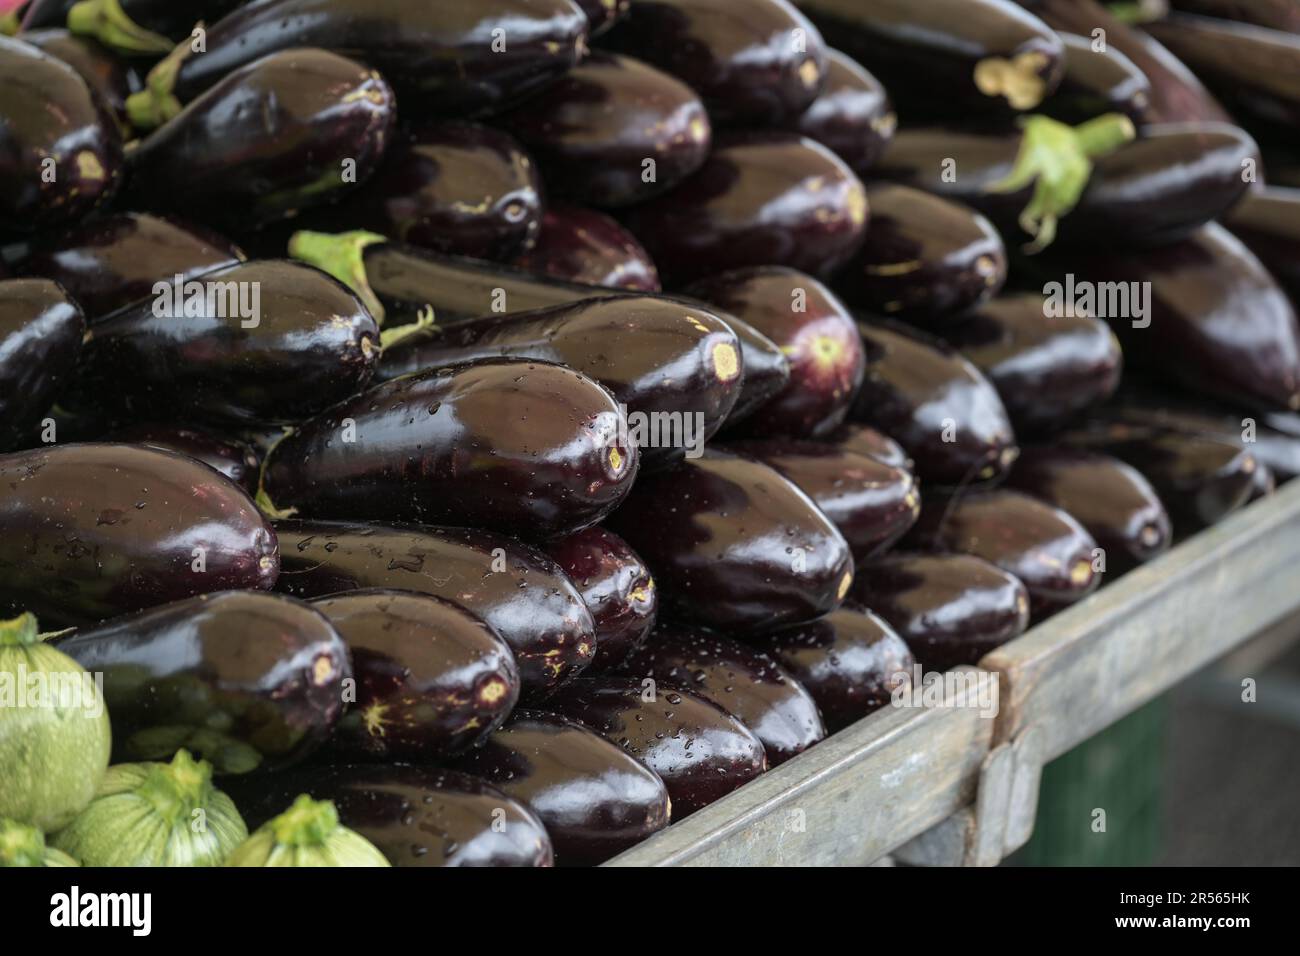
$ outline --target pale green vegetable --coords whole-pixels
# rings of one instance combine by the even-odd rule
[[[389,862],[377,848],[362,836],[340,825],[336,809],[330,801],[315,801],[305,794],[299,796],[290,808],[262,826],[230,856],[227,865],[242,867],[389,867]]]
[[[0,818],[0,867],[76,867],[79,863],[65,853],[46,845],[44,836],[38,828],[8,818]]]

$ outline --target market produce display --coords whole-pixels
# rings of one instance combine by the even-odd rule
[[[1300,5],[1179,0],[1150,23],[1091,0],[26,0],[0,8],[0,288],[0,811],[0,866],[568,866],[601,864],[892,704],[921,674],[969,665],[1300,473]]]

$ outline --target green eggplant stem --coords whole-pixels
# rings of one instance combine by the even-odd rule
[[[380,340],[381,352],[402,341],[416,334],[427,331],[433,331],[437,329],[433,307],[429,305],[418,312],[416,322],[381,330]]]
[[[187,750],[178,750],[170,764],[158,764],[153,766],[137,791],[140,796],[149,801],[163,818],[174,824],[197,807],[205,805],[211,792],[212,765],[204,761],[195,761]]]
[[[40,643],[40,636],[36,617],[28,611],[14,618],[0,621],[0,646],[22,646]]]
[[[276,842],[281,845],[295,847],[322,847],[339,826],[339,820],[336,808],[330,801],[316,801],[306,794],[299,795],[290,808],[282,813],[271,822]]]
[[[289,255],[330,275],[347,286],[357,295],[381,328],[385,317],[385,310],[369,284],[364,262],[364,251],[370,245],[387,242],[388,238],[375,233],[359,230],[336,234],[303,230],[292,234],[288,246]]]
[[[147,131],[160,126],[180,113],[183,107],[173,92],[181,66],[191,53],[190,39],[185,39],[152,68],[146,78],[144,89],[127,97],[125,106],[128,118],[134,128]]]
[[[166,54],[172,51],[174,45],[169,38],[145,29],[134,23],[121,7],[120,0],[81,0],[70,8],[67,18],[67,28],[72,33],[92,37],[112,49],[129,54]]]
[[[7,12],[0,16],[0,35],[8,36],[12,36],[16,35],[21,25],[21,20],[19,10],[15,9]]]

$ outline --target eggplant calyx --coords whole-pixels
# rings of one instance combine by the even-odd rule
[[[212,765],[205,761],[195,761],[187,750],[182,749],[177,751],[170,764],[151,764],[148,774],[136,790],[137,795],[151,804],[161,816],[175,824],[190,816],[193,810],[207,806],[212,792]]]
[[[123,10],[119,0],[81,0],[70,8],[67,18],[67,28],[72,33],[92,37],[114,50],[129,54],[166,54],[172,51],[174,45],[169,38],[140,27]]]
[[[188,39],[182,41],[151,69],[146,78],[144,89],[127,97],[125,106],[128,118],[136,129],[149,130],[160,126],[180,113],[183,107],[173,92],[181,66],[193,51]]]
[[[340,825],[336,807],[328,800],[314,801],[307,793],[298,796],[292,805],[270,823],[277,843],[284,846],[297,847],[323,847]]]
[[[44,836],[38,828],[10,819],[0,819],[0,866],[27,867],[42,867],[46,851]]]
[[[18,9],[13,9],[0,16],[0,35],[9,36],[15,36],[21,25],[20,13]]]
[[[6,620],[0,621],[0,647],[7,646],[24,646],[40,643],[40,639],[36,616],[29,612],[25,612],[16,617]]]
[[[330,275],[352,290],[382,328],[385,316],[385,310],[369,283],[364,262],[364,251],[370,245],[387,242],[387,238],[376,233],[359,230],[336,234],[303,230],[292,234],[288,246],[289,255]]]
[[[439,330],[434,317],[434,310],[431,305],[427,305],[418,311],[416,322],[382,330],[380,334],[380,345],[381,353],[393,346],[407,339],[434,333]]]

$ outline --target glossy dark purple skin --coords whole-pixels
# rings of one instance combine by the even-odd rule
[[[491,783],[509,796],[528,806],[543,822],[553,842],[556,865],[596,865],[633,846],[666,826],[671,812],[668,790],[658,775],[611,742],[571,719],[540,711],[517,711],[508,723],[490,736],[484,745],[460,758],[455,767]]]
[[[853,590],[853,599],[882,618],[901,636],[925,671],[944,671],[960,665],[974,665],[986,654],[1025,632],[1030,620],[1030,601],[1025,586],[1019,579],[984,560],[970,555],[895,553],[864,565]]]
[[[635,59],[597,51],[538,95],[496,118],[496,122],[519,138],[541,166],[548,191],[580,203],[601,207],[621,207],[659,196],[700,168],[709,152],[712,134],[708,115],[693,90],[673,77]],[[645,160],[654,160],[654,178],[646,176]]]
[[[1065,72],[1060,86],[1054,95],[1043,104],[1043,112],[1063,122],[1075,125],[1108,113],[1122,113],[1139,125],[1147,123],[1150,104],[1150,82],[1131,60],[1118,50],[1108,46],[1101,50],[1094,50],[1092,38],[1064,32],[1060,37],[1066,46]]]
[[[675,687],[643,685],[641,680],[615,677],[603,679],[579,679],[548,701],[547,709],[579,722],[614,743],[660,776],[671,798],[671,818],[674,823],[718,799],[763,773],[769,765],[761,742],[743,723],[704,699]]]
[[[542,822],[532,811],[484,781],[464,773],[424,766],[363,764],[300,767],[258,779],[242,778],[225,781],[223,787],[232,797],[252,830],[285,811],[301,793],[334,803],[341,824],[369,840],[396,867],[545,867],[553,865],[551,841]]]
[[[599,522],[625,498],[638,471],[639,453],[630,435],[619,434],[625,420],[610,392],[576,371],[547,363],[495,360],[420,372],[376,386],[304,423],[269,452],[263,471],[263,488],[279,509],[293,508],[302,517],[453,524],[484,528],[533,539],[569,533]]]
[[[172,280],[178,273],[185,281],[244,260],[244,255],[236,245],[206,230],[146,213],[121,213],[98,217],[41,241],[17,266],[21,274],[51,278],[64,287],[84,309],[91,324],[109,313],[151,295],[155,282]]]
[[[142,29],[165,36],[175,42],[189,36],[193,27],[201,21],[209,25],[240,4],[244,0],[116,0],[122,11],[131,22]],[[28,7],[24,19],[24,29],[32,29],[38,26],[62,26],[67,22],[68,12],[79,0],[34,0]]]
[[[1154,488],[1136,469],[1111,456],[1069,448],[1033,447],[1024,450],[1008,479],[1008,487],[1024,492],[1071,515],[1088,531],[1105,553],[1105,571],[1108,576],[1122,573],[1163,553],[1170,546],[1172,535],[1170,519]]]
[[[909,471],[914,470],[914,463],[899,443],[883,433],[869,426],[851,423],[841,427],[820,441],[841,451],[867,456],[897,468]]]
[[[701,457],[684,461],[664,471],[642,476],[625,504],[610,519],[608,524],[642,556],[653,573],[666,611],[704,625],[737,634],[758,633],[814,619],[836,608],[847,592],[853,577],[853,563],[847,542],[807,496],[768,465],[705,448]]]
[[[84,349],[84,385],[94,399],[137,410],[143,416],[165,416],[237,424],[298,422],[356,393],[368,383],[378,360],[378,326],[357,299],[344,287],[317,270],[286,260],[257,260],[207,274],[200,280],[206,288],[237,282],[244,306],[252,306],[251,289],[258,289],[260,314],[254,327],[243,327],[253,319],[209,313],[229,311],[224,295],[213,298],[216,309],[202,308],[203,315],[180,315],[175,303],[160,316],[153,314],[158,298],[148,297],[93,325]]]
[[[773,131],[720,134],[707,161],[693,176],[656,201],[629,209],[625,222],[650,253],[669,288],[721,271],[757,265],[784,265],[823,278],[847,261],[861,244],[869,213],[862,184],[849,167],[825,146],[793,133]]]
[[[733,126],[773,126],[786,124],[800,115],[820,92],[825,78],[826,56],[821,34],[787,0],[731,0],[723,5],[705,0],[639,0],[631,5],[630,14],[601,44],[644,61],[679,78],[699,93],[715,123]],[[796,42],[796,30],[802,31],[802,43]]]
[[[892,138],[897,124],[897,118],[885,87],[859,63],[838,50],[826,49],[825,80],[822,91],[804,112],[786,124],[789,129],[829,147],[860,176],[867,174]]]
[[[993,385],[968,361],[955,352],[892,327],[876,324],[859,324],[866,348],[867,372],[851,415],[854,421],[873,426],[897,441],[914,461],[916,474],[923,481],[947,487],[1004,476],[1017,452],[1010,419]]]
[[[87,84],[104,102],[123,129],[127,128],[125,106],[126,97],[142,88],[143,78],[139,71],[90,38],[75,35],[62,28],[25,31],[21,36],[21,40],[72,66]]]
[[[547,543],[543,549],[562,569],[578,590],[594,621],[597,641],[592,670],[606,670],[620,663],[645,641],[657,618],[658,592],[653,578],[642,560],[621,537],[602,527],[591,527]]]
[[[114,762],[168,761],[181,746],[211,762],[219,775],[282,769],[315,751],[328,737],[344,710],[344,681],[354,676],[346,646],[327,619],[301,602],[279,595],[247,591],[228,591],[180,600],[55,638],[52,643],[92,673],[103,674],[105,703],[112,708]]]
[[[104,436],[103,440],[149,446],[177,452],[200,461],[224,475],[228,479],[251,494],[256,492],[260,463],[258,455],[251,445],[223,435],[175,424],[157,422],[128,425],[114,430]]]
[[[944,340],[968,358],[995,386],[1018,432],[1048,431],[1066,423],[1077,413],[1108,398],[1119,385],[1122,362],[1120,344],[1104,321],[1085,315],[1047,316],[1044,296],[1034,293],[1005,295],[992,300],[972,314],[943,327]]]
[[[519,666],[525,700],[535,700],[590,664],[596,645],[595,626],[579,592],[559,567],[543,553],[510,537],[481,530],[292,520],[276,523],[284,542],[282,574],[277,589],[299,597],[317,597],[364,588],[383,588],[418,591],[448,600],[483,619],[510,645]]]
[[[921,497],[915,478],[910,472],[884,463],[874,458],[840,449],[817,441],[793,439],[759,439],[728,442],[723,449],[753,458],[774,468],[808,495],[846,539],[858,563],[886,550],[908,531],[920,513]]]
[[[388,142],[396,114],[393,92],[379,74],[355,61],[321,50],[293,50],[276,53],[232,72],[145,139],[128,157],[129,196],[138,207],[176,211],[204,222],[232,228],[250,229],[288,217],[300,209],[339,198],[376,171]],[[210,30],[209,52],[195,57],[200,61],[214,55]]]
[[[109,111],[73,67],[34,47],[7,37],[0,37],[0,115],[6,119],[0,130],[0,238],[11,233],[29,233],[61,228],[82,218],[114,192],[122,172],[122,143],[117,124]]]
[[[889,705],[896,687],[910,685],[915,660],[906,643],[885,621],[868,610],[846,605],[819,620],[771,635],[755,645],[773,658],[807,690],[817,704],[828,733],[836,733],[871,713]]]
[[[1170,0],[1170,6],[1181,11],[1226,19],[1293,33],[1300,33],[1300,6],[1293,0]]]
[[[778,344],[790,365],[790,379],[781,390],[743,417],[742,433],[761,436],[780,435],[820,438],[843,423],[864,376],[863,346],[852,317],[840,301],[816,278],[785,267],[759,267],[729,271],[697,282],[688,289],[689,293],[739,318]],[[738,420],[734,413],[727,425],[736,425]]]
[[[1293,302],[1300,302],[1300,189],[1266,186],[1260,186],[1248,191],[1243,198],[1223,219],[1223,224],[1245,243],[1289,293]]]
[[[512,264],[521,270],[575,283],[646,292],[660,292],[661,286],[657,270],[649,255],[632,234],[607,215],[593,210],[560,203],[550,203],[543,214],[536,241],[531,250],[516,258]]]
[[[16,445],[26,432],[50,408],[73,373],[80,353],[85,329],[85,318],[80,308],[57,284],[43,279],[0,280],[0,451]]]
[[[465,752],[485,740],[504,721],[519,698],[519,671],[508,645],[480,618],[448,601],[427,594],[377,589],[353,591],[313,600],[312,607],[328,619],[346,645],[356,683],[354,696],[325,748],[328,762],[432,762]]]
[[[0,538],[10,546],[0,552],[0,604],[36,613],[43,626],[82,625],[194,595],[232,589],[270,589],[278,578],[279,562],[276,534],[245,492],[197,461],[163,450],[120,444],[93,443],[56,445],[0,456]]]

